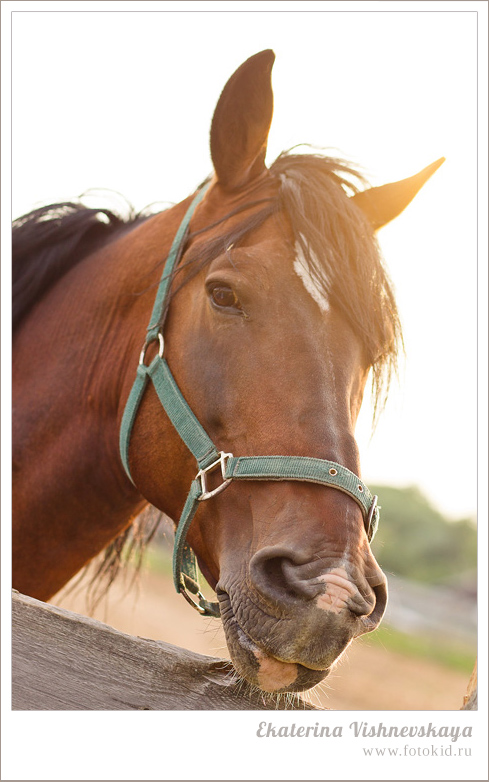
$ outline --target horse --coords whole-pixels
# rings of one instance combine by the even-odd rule
[[[246,60],[229,79],[218,100],[209,133],[214,173],[188,199],[157,214],[120,216],[72,201],[42,207],[15,221],[13,236],[13,587],[46,602],[100,552],[127,530],[144,508],[151,504],[177,522],[175,586],[202,615],[221,615],[234,671],[265,692],[298,692],[314,686],[326,676],[353,639],[378,627],[386,608],[388,583],[369,546],[380,511],[360,476],[359,452],[353,433],[369,375],[381,408],[403,339],[393,291],[376,241],[376,231],[400,214],[444,159],[440,159],[409,179],[371,188],[350,163],[312,151],[288,150],[267,168],[265,158],[273,110],[271,75],[275,54],[267,49]],[[195,558],[218,601],[205,601],[196,582]]]

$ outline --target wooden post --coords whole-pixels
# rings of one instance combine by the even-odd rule
[[[477,674],[477,660],[474,666],[474,668],[469,681],[466,694],[464,697],[464,703],[460,710],[478,710],[478,694],[477,681],[478,683]]]

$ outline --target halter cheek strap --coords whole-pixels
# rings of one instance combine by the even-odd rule
[[[129,465],[129,448],[132,428],[148,383],[152,383],[163,407],[178,433],[196,460],[198,467],[197,475],[192,483],[176,530],[173,557],[173,578],[175,587],[196,610],[206,616],[219,616],[219,603],[207,601],[200,592],[195,555],[186,541],[187,534],[200,502],[209,500],[224,490],[234,480],[307,481],[338,489],[356,501],[362,511],[369,541],[374,537],[379,521],[379,508],[376,497],[372,495],[361,479],[345,467],[335,462],[315,458],[292,456],[248,456],[236,457],[218,450],[197,419],[183,397],[164,357],[164,339],[159,326],[166,301],[173,271],[181,255],[192,214],[204,195],[209,185],[205,185],[195,196],[177,232],[164,267],[133,386],[127,401],[120,429],[120,453],[126,473],[132,481]],[[222,483],[212,490],[207,489],[207,477],[210,471],[220,470]],[[159,352],[148,366],[144,363],[147,346],[157,340],[159,344]],[[189,592],[197,597],[197,603],[191,596]]]

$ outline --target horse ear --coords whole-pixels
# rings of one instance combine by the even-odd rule
[[[442,157],[412,177],[393,183],[369,189],[352,196],[353,201],[362,210],[369,220],[373,228],[377,230],[395,218],[403,211],[434,172],[441,166],[446,158]]]
[[[219,183],[229,191],[241,187],[265,171],[265,157],[268,137],[273,111],[273,94],[271,84],[271,72],[275,57],[273,51],[265,50],[253,56],[243,63],[231,77],[224,88],[216,107],[211,126],[210,142],[212,159]]]

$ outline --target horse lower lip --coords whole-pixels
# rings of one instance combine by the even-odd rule
[[[256,644],[242,629],[239,625],[236,625],[238,638],[241,646],[249,652],[251,652],[257,660],[266,658],[274,661],[278,664],[299,666],[303,670],[314,672],[325,672],[325,670],[330,670],[318,665],[314,665],[297,660],[292,661],[284,660],[277,656],[269,653],[261,647]]]
[[[230,605],[226,623],[228,629],[234,636],[241,653],[240,655],[237,648],[232,642],[229,648],[234,647],[233,662],[238,672],[253,684],[268,692],[289,692],[306,690],[314,686],[329,674],[330,668],[313,668],[303,663],[281,660],[263,649],[240,627],[235,618]]]
[[[307,689],[317,683],[318,678],[323,679],[329,671],[318,671],[299,663],[283,661],[278,658],[263,651],[239,628],[238,635],[241,645],[251,653],[258,664],[258,669],[255,673],[256,682],[262,690],[270,692],[296,691]]]

